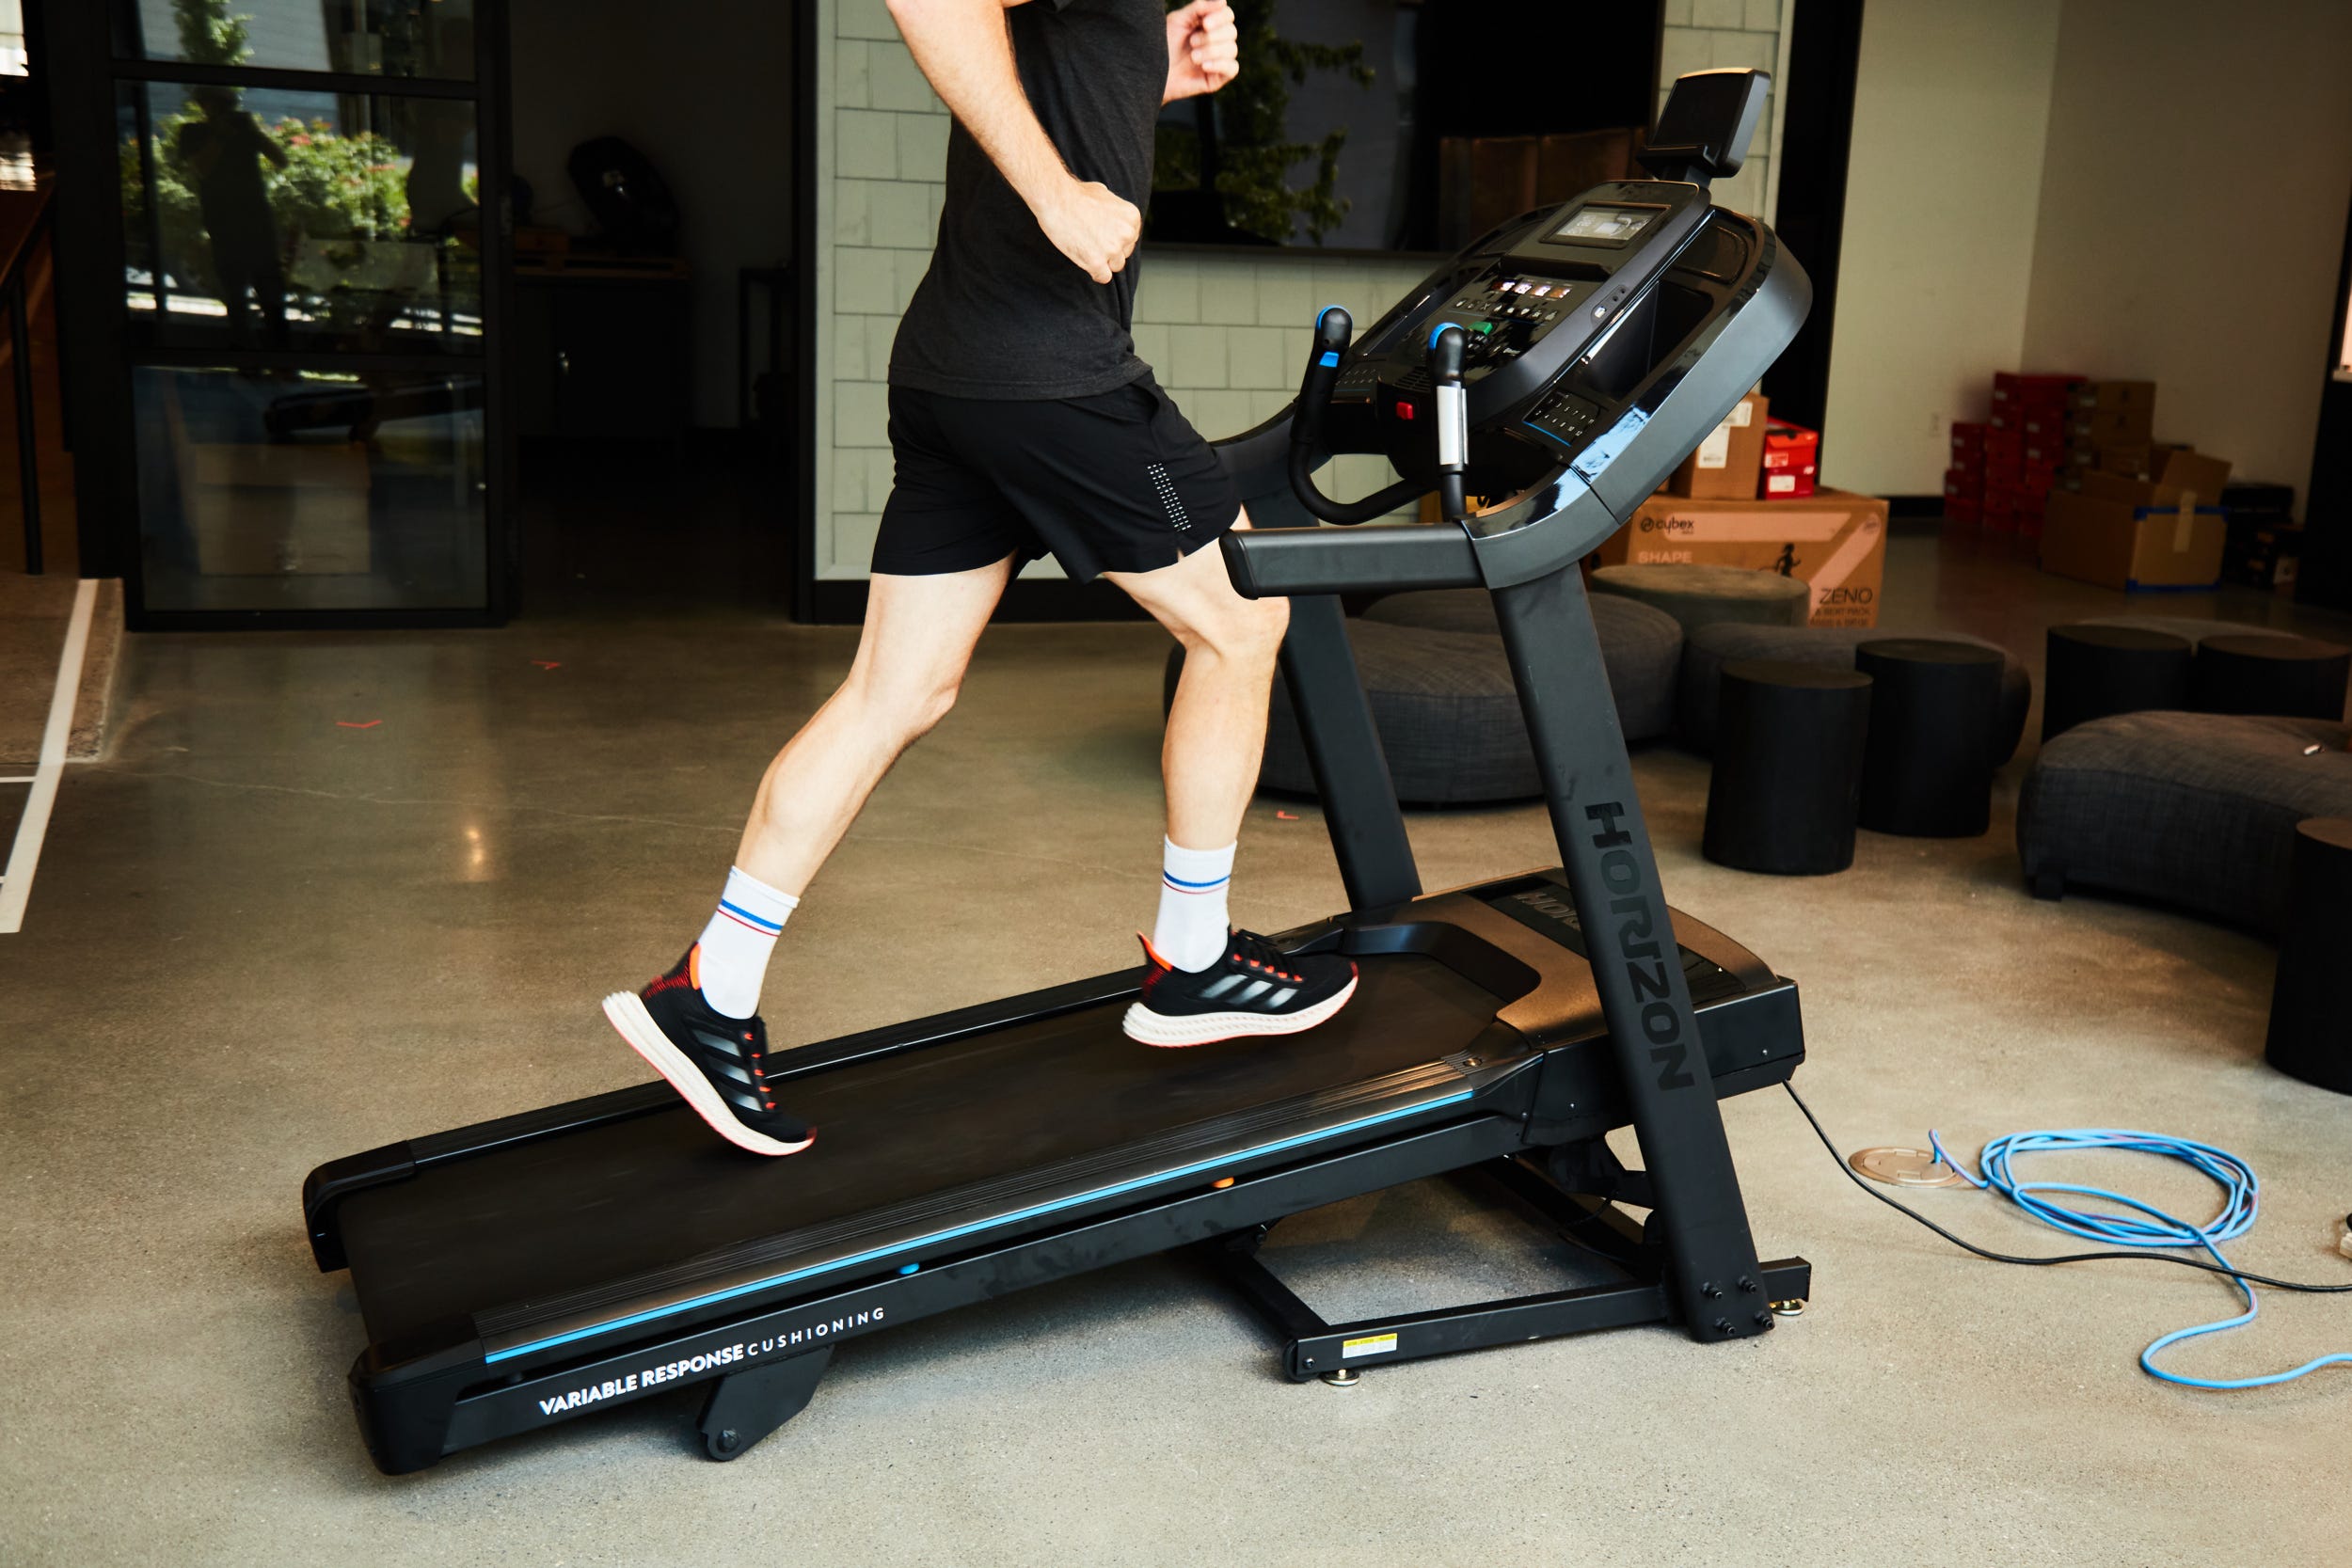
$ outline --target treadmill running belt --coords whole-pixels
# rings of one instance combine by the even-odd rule
[[[819,1073],[789,1084],[789,1107],[818,1126],[817,1146],[800,1156],[771,1160],[739,1152],[680,1107],[425,1168],[407,1180],[352,1195],[342,1212],[350,1267],[371,1338],[380,1343],[436,1322],[534,1299],[543,1301],[760,1239],[880,1211],[923,1196],[1135,1145],[1173,1130],[1379,1077],[1458,1052],[1490,1024],[1504,1001],[1427,957],[1396,955],[1364,960],[1358,997],[1332,1021],[1303,1036],[1160,1050],[1127,1040],[1119,1028],[1127,999]]]

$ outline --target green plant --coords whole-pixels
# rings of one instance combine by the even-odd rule
[[[181,57],[189,63],[213,66],[232,66],[244,63],[250,54],[246,46],[248,16],[230,16],[223,0],[172,0],[172,10],[179,38]]]
[[[1289,243],[1298,229],[1316,244],[1343,219],[1351,204],[1336,195],[1339,161],[1348,135],[1347,126],[1338,126],[1312,143],[1289,140],[1285,121],[1293,87],[1303,85],[1313,71],[1339,71],[1364,88],[1376,80],[1360,41],[1341,45],[1305,43],[1284,38],[1276,30],[1275,12],[1279,0],[1232,0],[1240,41],[1240,66],[1236,77],[1212,98],[1214,148],[1204,150],[1198,133],[1164,127],[1155,150],[1155,187],[1165,189],[1199,188],[1205,168],[1214,163],[1214,186],[1230,225],[1279,243]],[[1290,184],[1290,168],[1309,157],[1314,160],[1314,178],[1303,187]]]

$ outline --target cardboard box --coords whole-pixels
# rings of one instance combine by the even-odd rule
[[[1815,494],[1818,482],[1820,432],[1785,421],[1766,421],[1761,460],[1764,498],[1770,499],[1794,499]]]
[[[2098,460],[2094,466],[2099,471],[2137,479],[2147,479],[2151,473],[2152,448],[2143,444],[2112,446],[2097,449]]]
[[[1667,480],[1667,492],[1683,498],[1752,499],[1756,495],[1765,435],[1768,400],[1760,394],[1749,393]]]
[[[1599,546],[1601,563],[1705,563],[1779,571],[1807,581],[1813,589],[1812,626],[1875,626],[1883,571],[1887,501],[1825,488],[1802,501],[1680,499],[1661,493],[1645,501],[1630,522]]]
[[[2138,411],[2152,418],[2156,386],[2151,381],[2097,380],[2084,382],[2075,388],[2071,400],[2074,407],[2086,412],[2115,412]]]
[[[2228,483],[2233,466],[2229,461],[2196,451],[2186,447],[2168,448],[2161,466],[2154,471],[2155,505],[2169,505],[2185,499],[2199,504],[2218,505]]]
[[[2145,445],[2153,439],[2153,420],[2149,410],[2133,411],[2096,411],[2086,414],[2078,413],[2071,420],[2071,438],[2077,443],[2085,443],[2103,448],[2111,445]]]
[[[2161,481],[2144,481],[2096,471],[2082,475],[2079,491],[2054,493],[2045,504],[2042,547],[2042,566],[2055,574],[2121,589],[2207,587],[2218,580],[2227,539],[2226,516],[2217,503],[2229,471],[2228,462],[2183,449],[2169,452]]]

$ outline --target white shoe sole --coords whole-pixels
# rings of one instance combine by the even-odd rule
[[[602,1003],[604,1014],[630,1046],[680,1094],[691,1109],[718,1133],[742,1149],[768,1156],[790,1155],[807,1149],[815,1141],[815,1132],[798,1143],[787,1143],[755,1132],[741,1123],[702,1072],[663,1034],[635,992],[612,992]]]
[[[1123,1031],[1130,1037],[1155,1048],[1180,1048],[1241,1037],[1279,1036],[1302,1032],[1328,1020],[1351,999],[1359,980],[1353,977],[1341,991],[1311,1007],[1295,1013],[1275,1015],[1240,1011],[1172,1016],[1156,1014],[1140,1002],[1132,1005],[1123,1018]]]

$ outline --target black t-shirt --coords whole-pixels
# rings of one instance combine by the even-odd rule
[[[1108,285],[1098,285],[1047,239],[1037,220],[960,121],[948,138],[945,200],[933,257],[897,332],[889,373],[890,384],[953,396],[1049,399],[1087,396],[1114,389],[1146,373],[1129,335],[1138,264],[1134,255]],[[1076,179],[1097,182],[1141,209],[1152,186],[1154,127],[1169,71],[1162,0],[1032,0],[1007,12],[1020,80],[1041,125]]]

